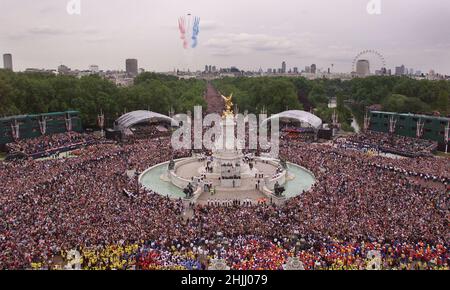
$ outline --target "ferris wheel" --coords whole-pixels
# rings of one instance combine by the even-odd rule
[[[376,62],[380,65],[379,69],[384,68],[386,68],[386,62],[384,57],[382,54],[375,50],[364,50],[357,54],[352,63],[352,71],[355,72],[356,70],[356,65],[358,61],[358,60],[362,60],[364,58],[372,60]]]

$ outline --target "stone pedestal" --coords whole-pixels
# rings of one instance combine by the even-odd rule
[[[305,270],[303,264],[298,257],[290,257],[286,263],[286,264],[283,265],[283,269],[286,270]]]
[[[227,117],[221,122],[222,130],[222,136],[220,136],[214,145],[213,154],[213,173],[220,175],[220,186],[222,187],[229,188],[240,187],[242,174],[249,170],[248,166],[243,166],[242,160],[244,156],[238,148],[239,140],[236,140],[235,135],[235,123],[233,115]]]
[[[226,264],[225,260],[221,259],[212,259],[211,262],[210,267],[209,265],[208,270],[230,270],[230,267]]]

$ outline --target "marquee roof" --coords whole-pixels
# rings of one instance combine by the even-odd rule
[[[322,120],[318,117],[315,115],[305,111],[297,110],[290,110],[272,116],[263,121],[263,125],[265,125],[268,121],[273,119],[278,118],[282,121],[289,120],[294,120],[300,122],[309,124],[313,128],[317,129],[321,128],[322,124]]]
[[[157,121],[165,121],[170,123],[174,126],[178,126],[178,122],[171,118],[165,115],[154,112],[142,110],[138,110],[140,111],[135,111],[127,113],[118,118],[115,123],[115,129],[123,131],[128,129],[133,126],[137,124],[154,120]]]

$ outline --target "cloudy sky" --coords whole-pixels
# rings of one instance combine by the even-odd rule
[[[92,64],[100,65],[100,69],[124,69],[125,58],[138,58],[140,67],[152,71],[167,71],[176,68],[202,69],[206,63],[222,67],[237,66],[242,69],[279,68],[284,59],[288,66],[302,68],[313,63],[324,69],[334,64],[334,71],[350,72],[352,67],[352,60],[361,50],[372,49],[384,55],[388,67],[404,64],[410,68],[419,69],[426,72],[433,68],[438,72],[450,74],[450,0],[381,0],[381,15],[370,15],[367,11],[368,0],[81,0],[81,15],[69,15],[65,6],[72,0],[0,0],[0,54],[12,52],[15,70],[23,70],[28,67],[43,68],[55,68],[60,64],[65,64],[73,68],[86,69]],[[198,48],[184,50],[179,35],[177,19],[188,13],[201,17],[201,23]],[[375,57],[370,56],[374,63],[379,62]]]

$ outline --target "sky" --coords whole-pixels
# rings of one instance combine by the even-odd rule
[[[281,62],[286,60],[288,68],[297,67],[301,69],[314,63],[323,70],[333,65],[333,72],[351,72],[353,59],[363,50],[374,50],[383,55],[388,69],[401,65],[426,72],[433,68],[436,72],[450,75],[450,0],[79,0],[81,5],[80,14],[69,14],[67,8],[68,2],[77,0],[0,0],[0,54],[11,53],[13,57],[14,69],[39,68],[55,69],[60,63],[75,69],[85,69],[94,64],[99,66],[101,70],[114,69],[125,69],[125,58],[137,58],[141,67],[148,71],[170,71],[176,69],[200,70],[207,64],[223,67],[235,66],[247,70],[254,70],[281,67]],[[201,18],[198,45],[195,49],[184,49],[178,28],[178,18],[189,13]],[[369,14],[367,8],[369,1],[380,1],[381,14]],[[367,55],[374,68],[381,66],[381,61],[374,55]]]

